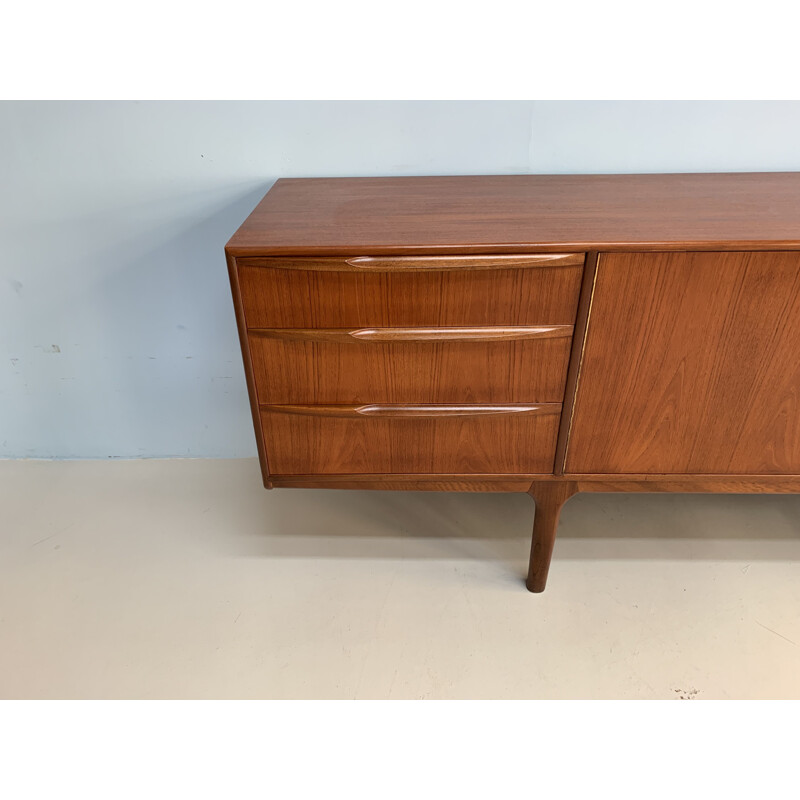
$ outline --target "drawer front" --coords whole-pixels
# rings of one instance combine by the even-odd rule
[[[293,330],[281,329],[250,331],[248,335],[258,402],[275,404],[398,403],[541,403],[562,401],[571,343],[572,325],[511,328],[399,328],[347,330]]]
[[[432,406],[261,406],[261,417],[271,473],[275,475],[396,473],[405,474],[552,474],[560,410],[560,404],[529,406],[466,406],[462,407]]]
[[[236,260],[245,320],[248,328],[343,328],[369,326],[452,326],[574,324],[582,272],[583,254],[525,256],[319,259],[242,258]]]

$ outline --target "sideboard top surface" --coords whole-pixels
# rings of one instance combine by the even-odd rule
[[[627,175],[537,175],[279,179],[228,243],[226,250],[231,255],[330,255],[472,253],[590,250],[800,249],[800,173],[635,174]]]

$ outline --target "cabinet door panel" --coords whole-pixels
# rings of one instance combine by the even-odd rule
[[[600,254],[564,469],[569,473],[800,474],[800,252],[693,252]]]

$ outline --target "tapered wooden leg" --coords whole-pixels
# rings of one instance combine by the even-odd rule
[[[526,583],[528,590],[535,593],[544,591],[546,584],[561,508],[566,501],[578,491],[576,482],[565,481],[561,482],[535,482],[528,491],[536,503],[528,577]]]

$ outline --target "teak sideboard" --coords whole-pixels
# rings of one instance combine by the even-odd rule
[[[537,593],[545,587],[561,506],[575,492],[800,492],[800,173],[723,174],[482,176],[278,180],[225,247],[265,487],[529,492],[536,505],[527,589]]]

